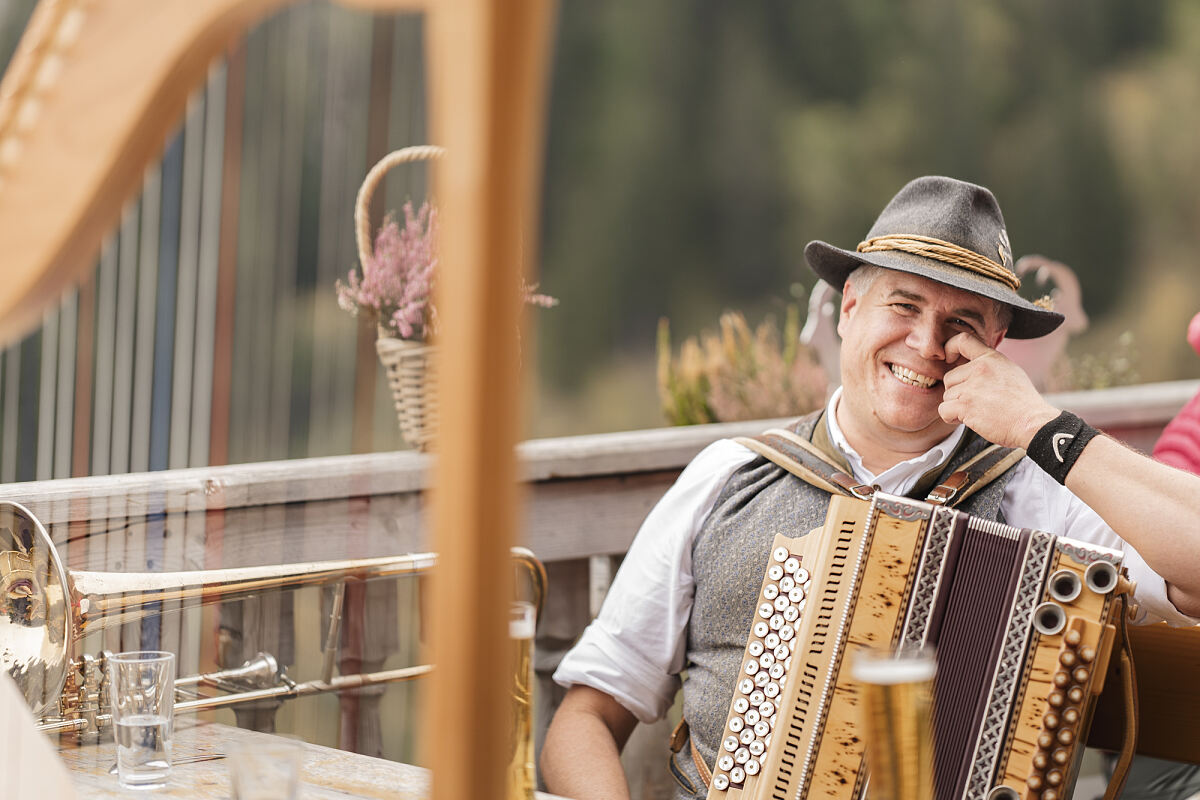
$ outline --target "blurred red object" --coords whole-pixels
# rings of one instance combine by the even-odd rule
[[[1197,393],[1165,427],[1153,450],[1153,457],[1162,462],[1193,473],[1200,474],[1200,393]],[[1187,340],[1200,356],[1200,313],[1192,318],[1188,328]]]

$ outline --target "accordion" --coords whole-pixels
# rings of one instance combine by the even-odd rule
[[[708,800],[861,798],[867,783],[858,687],[849,667],[855,648],[896,649],[933,646],[939,673],[934,688],[934,770],[937,800],[1058,800],[1070,795],[1095,701],[1102,689],[1124,601],[1133,588],[1122,574],[1120,552],[1034,530],[1020,529],[939,506],[878,493],[870,500],[834,496],[824,526],[801,538],[775,537],[711,781]]]

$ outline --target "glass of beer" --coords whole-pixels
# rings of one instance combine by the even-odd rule
[[[512,755],[508,769],[508,800],[533,800],[536,787],[536,778],[534,761],[533,720],[533,644],[536,620],[534,604],[523,601],[512,602],[509,620],[509,632],[514,661],[512,670],[513,684],[511,700],[512,714],[511,738],[512,742]]]
[[[922,648],[895,654],[863,648],[855,653],[852,670],[861,692],[862,724],[869,778],[867,796],[872,800],[929,800],[934,797],[933,769],[934,763],[932,722],[933,691],[936,663],[932,649]]]

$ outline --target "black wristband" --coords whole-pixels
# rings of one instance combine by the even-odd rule
[[[1028,457],[1042,469],[1061,484],[1065,484],[1067,475],[1086,446],[1099,432],[1074,414],[1064,410],[1059,416],[1044,426],[1034,435],[1026,451]]]

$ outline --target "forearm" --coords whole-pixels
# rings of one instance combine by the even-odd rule
[[[578,800],[626,800],[630,797],[627,780],[620,759],[620,751],[636,723],[628,711],[621,714],[605,713],[591,705],[577,702],[577,696],[583,687],[574,687],[554,717],[545,737],[540,760],[541,775],[549,792]]]
[[[1200,615],[1200,477],[1167,466],[1125,447],[1109,437],[1099,435],[1088,444],[1067,476],[1066,485],[1077,497],[1097,512],[1118,535],[1136,549],[1150,566],[1169,583],[1171,600],[1179,610],[1192,616]]]

